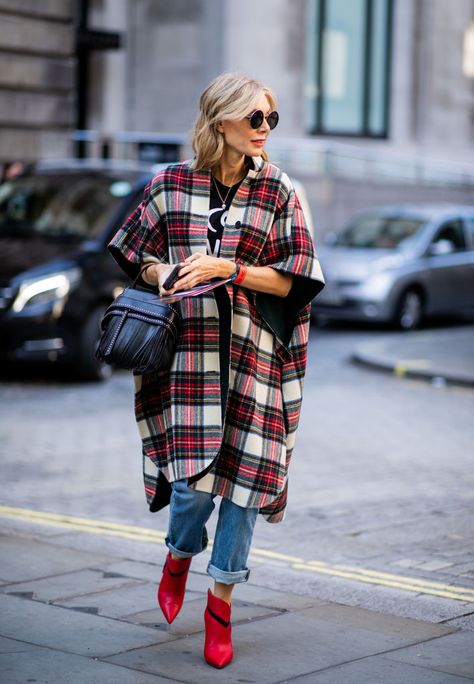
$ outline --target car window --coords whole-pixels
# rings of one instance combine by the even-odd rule
[[[403,249],[409,247],[417,238],[420,230],[425,223],[424,219],[401,216],[386,216],[378,214],[367,214],[356,219],[344,230],[339,234],[334,244],[338,246],[345,246],[358,248]]]
[[[89,239],[98,235],[103,229],[122,199],[130,194],[133,186],[132,178],[93,173],[81,172],[81,173],[57,175],[41,174],[22,177],[3,183],[0,187],[0,234],[18,237],[35,235],[61,239]]]
[[[441,224],[432,240],[433,243],[443,240],[448,240],[453,243],[456,251],[466,250],[466,246],[463,222],[462,219],[452,219]]]

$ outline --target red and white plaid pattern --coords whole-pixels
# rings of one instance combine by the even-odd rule
[[[221,422],[221,390],[219,368],[219,323],[217,306],[212,292],[196,297],[183,299],[179,304],[181,317],[180,334],[172,369],[144,375],[135,374],[135,404],[136,418],[143,443],[145,490],[151,508],[156,511],[164,476],[169,482],[208,471],[190,485],[195,489],[221,495],[244,507],[258,507],[269,523],[283,520],[286,503],[288,470],[300,413],[309,327],[310,301],[324,286],[324,279],[302,211],[290,180],[279,168],[257,157],[235,196],[228,215],[219,256],[250,265],[269,266],[294,275],[293,288],[287,299],[266,295],[266,301],[278,317],[291,321],[287,340],[276,330],[270,317],[260,314],[259,295],[243,287],[226,285],[232,308],[229,390],[224,426]],[[174,264],[197,252],[205,253],[210,191],[210,171],[194,171],[189,161],[162,170],[146,188],[142,203],[112,239],[109,248],[113,256],[131,277],[135,276],[141,263],[150,260]]]

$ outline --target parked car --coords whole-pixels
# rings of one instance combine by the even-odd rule
[[[84,378],[100,380],[108,377],[111,368],[95,360],[95,348],[98,338],[100,321],[106,307],[126,283],[126,278],[107,251],[107,243],[120,225],[140,202],[145,184],[152,178],[157,169],[108,162],[79,160],[61,164],[43,163],[21,176],[0,185],[0,356],[5,360],[62,362],[74,368]]]
[[[425,316],[474,313],[474,206],[402,205],[375,209],[355,218],[341,232],[328,234],[319,248],[318,253],[326,282],[325,288],[313,302],[313,313],[316,319],[330,320],[334,319],[391,322],[401,329],[409,330],[418,327]]]

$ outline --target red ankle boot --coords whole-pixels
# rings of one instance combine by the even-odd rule
[[[173,559],[170,552],[168,552],[158,590],[158,601],[164,615],[168,623],[172,623],[180,611],[183,603],[186,583],[189,569],[192,558]]]
[[[231,613],[231,605],[222,599],[216,596],[208,588],[208,601],[205,613],[205,636],[204,657],[207,663],[217,668],[222,668],[231,662],[233,655],[231,636],[231,625],[230,621]]]

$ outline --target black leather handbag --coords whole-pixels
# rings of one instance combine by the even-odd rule
[[[144,271],[153,264],[147,264],[139,273],[132,286],[125,289],[106,310],[101,322],[102,334],[96,352],[96,357],[100,360],[119,368],[145,373],[170,368],[174,356],[179,326],[179,315],[176,307],[172,304],[162,302],[157,292],[137,287],[138,280]]]

